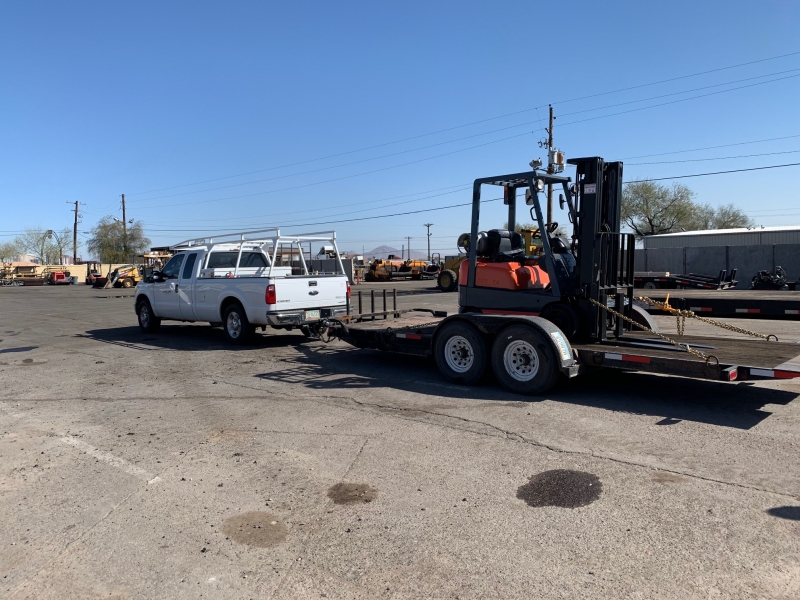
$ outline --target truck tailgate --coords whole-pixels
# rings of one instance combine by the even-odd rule
[[[312,308],[336,306],[342,306],[346,305],[347,283],[347,277],[341,276],[297,276],[275,279],[276,299],[275,309],[282,310],[297,308]]]

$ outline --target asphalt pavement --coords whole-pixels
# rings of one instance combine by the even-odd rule
[[[543,398],[524,398],[505,392],[493,381],[477,387],[454,386],[442,379],[430,361],[307,340],[298,332],[265,332],[249,348],[227,346],[221,331],[202,324],[165,324],[157,335],[139,332],[129,291],[70,287],[0,288],[0,598],[542,598],[799,598],[800,582],[800,384],[788,381],[724,383],[600,370],[559,385]],[[458,294],[433,293],[431,281],[395,285],[362,284],[353,292],[399,288],[399,306],[455,311]],[[747,321],[748,326],[800,342],[800,322]],[[662,331],[675,331],[675,319],[661,317]]]

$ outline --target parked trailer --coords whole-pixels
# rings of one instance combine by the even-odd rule
[[[745,379],[784,379],[800,377],[800,345],[764,340],[743,340],[719,337],[683,336],[675,340],[659,333],[650,315],[634,302],[634,236],[620,232],[622,163],[607,163],[599,156],[570,160],[576,167],[576,185],[570,185],[571,178],[533,171],[476,179],[473,188],[472,220],[465,262],[460,265],[459,314],[450,316],[432,311],[384,311],[345,317],[324,322],[329,331],[356,347],[433,357],[441,374],[455,383],[470,385],[479,382],[490,367],[502,386],[515,393],[534,395],[548,391],[561,376],[576,377],[591,367],[607,367],[725,381]],[[479,231],[482,185],[502,186],[504,201],[508,206],[508,230]],[[525,200],[542,233],[542,254],[526,257],[522,237],[514,231],[517,189],[525,189]],[[558,223],[545,223],[537,194],[549,184],[563,187],[560,203],[568,209],[573,227],[572,240],[557,235]]]
[[[668,272],[636,272],[634,278],[634,284],[637,288],[648,289],[697,289],[720,290],[735,288],[738,282],[735,278],[737,270],[733,269],[729,276],[727,270],[722,270],[716,278],[709,276],[690,273],[686,274],[672,274]]]
[[[800,320],[800,292],[795,291],[743,290],[730,290],[723,293],[704,290],[682,290],[674,292],[666,292],[659,290],[637,290],[636,294],[663,303],[668,299],[670,307],[683,310],[690,310],[702,316],[720,318],[734,318]],[[650,314],[670,314],[661,307],[640,303]]]

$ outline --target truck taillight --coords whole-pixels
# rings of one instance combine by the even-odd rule
[[[276,304],[276,289],[275,284],[269,284],[266,290],[265,297],[265,302],[268,304]]]
[[[350,297],[351,299],[351,286],[349,280],[347,280],[346,283],[346,292],[348,300]]]

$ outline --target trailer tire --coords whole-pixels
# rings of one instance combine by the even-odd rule
[[[545,393],[555,385],[559,376],[559,365],[550,343],[540,331],[526,325],[512,325],[498,333],[492,349],[492,364],[495,375],[502,386],[512,392],[527,395],[539,395]]]
[[[648,281],[643,284],[643,289],[651,289],[649,290],[657,289],[660,287],[659,286],[656,282]]]
[[[446,378],[455,383],[466,385],[475,385],[484,377],[488,363],[488,354],[485,340],[475,327],[465,322],[456,321],[445,325],[437,335],[434,345],[434,354],[438,369]]]
[[[438,274],[437,281],[437,286],[440,291],[445,292],[452,292],[456,290],[458,286],[458,276],[453,270],[443,270]]]
[[[539,316],[551,322],[559,328],[565,335],[569,341],[573,341],[577,338],[580,328],[580,316],[572,306],[559,302],[548,304],[542,311]]]
[[[136,311],[139,325],[142,331],[146,333],[155,333],[159,331],[161,324],[161,319],[155,316],[149,302],[146,298],[138,303]]]
[[[241,305],[236,301],[227,306],[224,312],[223,321],[223,331],[228,342],[238,345],[244,345],[250,342],[255,332],[255,327],[249,323],[246,313]]]

